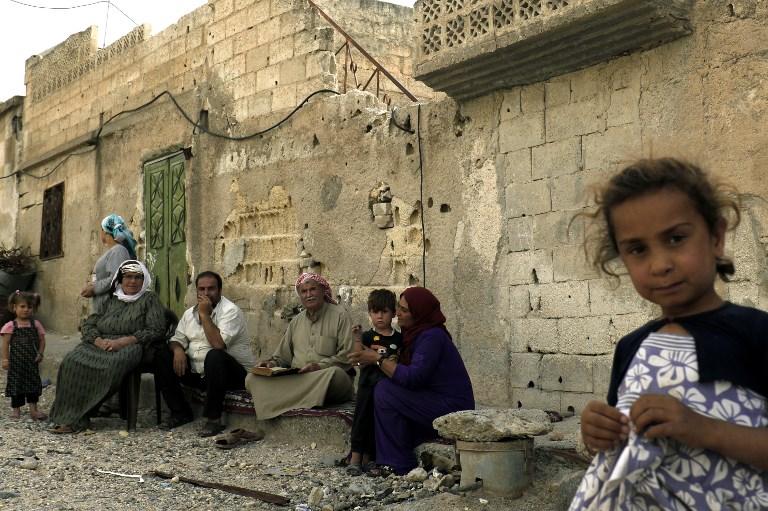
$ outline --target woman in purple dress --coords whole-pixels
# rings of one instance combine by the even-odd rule
[[[444,325],[446,320],[440,309],[440,303],[428,289],[412,286],[401,293],[397,309],[398,322],[403,331],[403,349],[398,362],[369,349],[351,354],[350,360],[361,365],[377,364],[388,378],[377,383],[374,397],[375,433],[378,470],[373,475],[386,473],[390,470],[399,475],[405,474],[418,465],[413,450],[418,444],[438,436],[432,425],[434,419],[456,411],[474,409],[474,398],[471,382],[460,355]]]

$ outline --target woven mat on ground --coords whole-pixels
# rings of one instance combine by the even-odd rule
[[[339,405],[320,408],[303,408],[290,410],[281,415],[281,417],[290,417],[294,416],[305,417],[337,417],[351,426],[354,414],[355,402],[351,401]],[[255,414],[251,394],[247,391],[244,390],[240,391],[228,391],[225,396],[224,407],[224,412],[251,415]],[[189,387],[184,387],[185,392],[194,402],[203,403],[205,398],[205,392],[201,390]]]

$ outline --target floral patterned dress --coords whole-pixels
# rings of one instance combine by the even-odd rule
[[[690,510],[713,509],[755,510],[768,508],[768,475],[753,467],[722,456],[709,450],[691,448],[671,439],[646,439],[631,432],[626,444],[619,448],[597,454],[587,471],[571,504],[570,510]],[[643,342],[631,363],[618,392],[617,408],[627,415],[633,403],[643,394],[666,394],[676,398],[688,407],[706,416],[745,426],[760,428],[768,426],[768,410],[766,398],[751,390],[723,381],[700,383],[695,342],[692,337],[657,333],[652,333]]]

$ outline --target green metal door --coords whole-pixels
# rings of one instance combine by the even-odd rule
[[[144,164],[144,187],[147,249],[146,263],[153,276],[153,286],[162,303],[172,310],[180,317],[184,310],[184,299],[187,282],[185,220],[186,222],[184,155],[180,153],[170,157]]]

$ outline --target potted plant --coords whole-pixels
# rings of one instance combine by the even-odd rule
[[[35,258],[33,257],[29,248],[14,247],[7,249],[0,244],[0,296],[7,296],[17,290],[30,290],[34,281],[36,272],[35,267]]]

